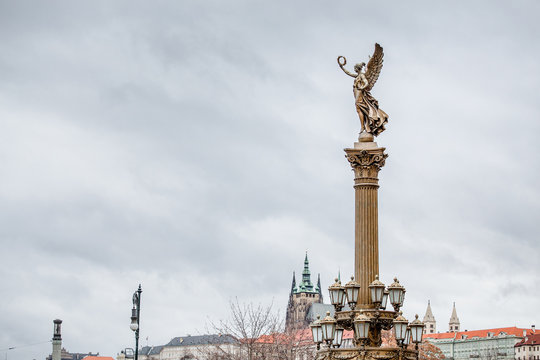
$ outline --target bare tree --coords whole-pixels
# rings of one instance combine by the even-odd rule
[[[219,323],[211,323],[210,326],[212,332],[233,337],[236,341],[234,345],[228,344],[217,344],[204,350],[212,352],[206,354],[208,359],[219,359],[234,360],[238,359],[247,360],[288,359],[287,354],[291,343],[291,337],[284,333],[284,322],[273,308],[273,304],[266,306],[260,304],[246,303],[242,303],[236,298],[230,301],[230,316],[228,320],[220,320]]]

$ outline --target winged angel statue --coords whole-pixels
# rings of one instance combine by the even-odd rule
[[[367,65],[367,71],[361,72],[365,66],[364,62],[354,65],[354,73],[349,72],[344,66],[346,65],[346,58],[340,55],[337,60],[340,67],[346,74],[354,78],[353,89],[355,100],[356,109],[360,119],[361,125],[361,133],[365,131],[366,133],[378,136],[381,132],[385,130],[385,125],[388,121],[388,116],[384,111],[379,108],[377,100],[372,96],[370,92],[378,78],[383,64],[383,49],[380,45],[376,43],[374,52]]]

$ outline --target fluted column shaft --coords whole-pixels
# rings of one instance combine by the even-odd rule
[[[354,148],[345,150],[347,159],[351,165],[355,175],[354,183],[355,193],[355,279],[361,286],[358,303],[361,308],[368,308],[372,307],[370,294],[368,286],[379,273],[378,238],[378,172],[384,165],[387,156],[384,152],[385,148],[379,148],[375,142],[356,143]]]

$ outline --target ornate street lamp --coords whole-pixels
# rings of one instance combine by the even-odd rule
[[[422,340],[422,336],[425,325],[422,321],[419,320],[418,315],[417,313],[415,316],[415,320],[410,324],[411,332],[411,338],[412,342],[416,344],[417,347]]]
[[[377,274],[375,279],[369,286],[370,291],[371,295],[371,301],[375,304],[375,308],[378,309],[380,308],[383,300],[385,290],[385,286],[379,279],[378,275]]]
[[[329,348],[331,343],[334,340],[336,328],[336,320],[332,317],[330,316],[330,312],[328,311],[326,312],[326,316],[324,319],[320,320],[320,324],[322,329],[322,335],[323,339],[327,344]]]
[[[353,310],[354,310],[356,305],[358,301],[359,290],[360,290],[361,285],[354,280],[354,276],[351,276],[351,281],[348,282],[345,286],[345,290],[348,304],[352,311]]]
[[[393,283],[388,287],[389,295],[389,299],[396,312],[397,310],[398,312],[400,308],[403,304],[405,292],[405,288],[400,284],[397,278],[394,278],[394,283]]]
[[[381,305],[381,309],[385,310],[386,309],[389,293],[389,291],[388,290],[384,290],[383,297]]]
[[[340,311],[343,307],[345,303],[345,288],[342,286],[340,281],[336,277],[335,281],[336,282],[329,287],[330,300],[336,311]]]
[[[408,324],[408,321],[402,316],[401,311],[398,316],[393,322],[394,330],[396,339],[398,343],[402,343],[406,336],[406,332]]]
[[[335,335],[332,345],[335,348],[339,348],[341,345],[343,337],[344,329],[343,327],[337,326],[335,331]]]
[[[418,319],[418,314],[415,315],[415,320],[410,324],[411,332],[411,339],[412,341],[415,345],[416,355],[416,359],[418,360],[419,356],[419,350],[418,352],[419,345],[422,341],[422,336],[425,325],[423,322]]]
[[[318,315],[316,320],[311,323],[313,324],[310,325],[312,333],[313,340],[317,345],[317,350],[321,349],[320,348],[320,345],[323,340],[322,333],[322,328],[320,322],[320,316]]]
[[[405,338],[403,341],[403,347],[406,348],[410,344],[411,338],[411,328],[407,326]]]
[[[369,329],[371,320],[365,315],[364,314],[360,314],[355,318],[353,322],[354,326],[354,331],[357,342],[364,343],[369,336]]]
[[[133,304],[131,320],[130,328],[135,334],[135,338],[136,342],[134,360],[138,360],[138,350],[139,332],[140,326],[139,328],[140,316],[140,302],[142,290],[140,283],[138,289],[138,290],[134,292],[132,300]]]

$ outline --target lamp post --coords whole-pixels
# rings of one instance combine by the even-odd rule
[[[327,344],[330,349],[330,347],[335,337],[336,325],[336,321],[332,316],[331,318],[330,313],[328,310],[324,319],[320,320],[320,324],[322,329],[322,333],[323,339]]]
[[[369,93],[382,67],[383,49],[376,43],[374,54],[370,60],[365,74],[360,71],[364,64],[356,64],[355,73],[345,70],[346,60],[343,56],[338,58],[339,65],[346,74],[355,78],[354,84],[355,106],[360,118],[362,130],[358,139],[351,148],[345,148],[346,158],[354,172],[355,215],[354,248],[354,275],[348,283],[342,286],[338,279],[329,288],[331,301],[335,310],[333,318],[329,313],[324,319],[316,321],[311,326],[314,342],[318,344],[326,342],[329,346],[318,349],[317,360],[351,359],[365,359],[369,358],[411,360],[418,359],[418,349],[424,324],[418,319],[409,324],[399,311],[403,306],[406,289],[396,278],[388,287],[379,280],[378,217],[378,209],[379,171],[384,167],[387,156],[385,147],[380,147],[374,140],[384,129],[388,115],[378,107],[378,102]],[[355,342],[353,347],[344,348],[339,345],[342,335],[338,333],[339,329],[353,331]],[[382,346],[382,331],[394,329],[398,346]],[[411,342],[416,345],[414,350],[407,347]],[[393,306],[387,310],[388,302]]]
[[[135,340],[136,342],[134,360],[138,360],[138,351],[139,333],[140,311],[140,302],[142,290],[140,283],[138,289],[134,293],[132,299],[133,303],[130,328],[135,334]]]
[[[408,321],[402,316],[401,311],[398,316],[394,319],[393,324],[395,336],[398,343],[399,344],[403,344],[403,342],[406,338],[406,333],[408,325]]]
[[[412,341],[415,345],[415,350],[417,351],[416,358],[417,356],[417,360],[419,355],[418,348],[419,345],[422,341],[422,336],[425,325],[423,322],[418,319],[418,314],[415,315],[415,320],[410,324],[411,338]]]
[[[354,280],[354,276],[351,276],[351,281],[350,281],[344,286],[348,304],[350,308],[354,310],[358,301],[359,293],[361,286],[361,285]]]
[[[317,344],[317,350],[321,349],[320,348],[320,345],[323,340],[322,332],[322,328],[320,322],[320,316],[317,316],[317,320],[316,320],[310,325],[314,342]]]
[[[334,284],[329,287],[330,299],[333,306],[339,311],[344,307],[346,301],[345,290],[338,278],[336,278]]]

